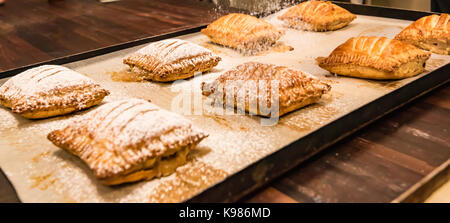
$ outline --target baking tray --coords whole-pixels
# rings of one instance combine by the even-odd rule
[[[198,33],[203,26],[143,39],[7,71],[0,74],[1,78],[11,76],[31,67],[43,64],[63,64],[97,80],[114,93],[105,100],[110,101],[129,96],[150,99],[162,107],[170,109],[169,103],[175,95],[170,89],[170,84],[119,82],[111,81],[110,75],[124,68],[120,61],[121,57],[141,47],[146,43],[173,37],[187,39],[210,48],[224,58],[217,68],[204,76],[194,78],[180,84],[181,87],[196,83],[200,80],[212,80],[224,71],[244,61],[253,60],[281,64],[303,70],[329,82],[333,87],[332,92],[319,103],[300,110],[281,118],[278,125],[271,127],[260,127],[258,117],[243,116],[186,116],[210,134],[194,153],[195,160],[175,174],[165,178],[112,188],[99,185],[90,172],[79,160],[51,145],[45,138],[46,133],[65,124],[83,113],[39,121],[29,121],[12,114],[6,109],[0,109],[0,148],[0,165],[16,189],[21,200],[27,202],[130,202],[164,201],[213,202],[235,201],[278,176],[332,144],[415,98],[449,81],[450,68],[448,56],[433,55],[427,67],[428,72],[415,77],[399,81],[374,81],[330,76],[314,64],[314,57],[328,55],[330,51],[350,37],[358,35],[384,35],[391,37],[411,22],[404,20],[415,20],[430,13],[340,3],[340,5],[361,16],[350,26],[336,32],[316,33],[289,30],[281,42],[294,47],[294,52],[268,52],[252,57],[245,57],[232,50],[210,44],[205,36]],[[276,23],[272,14],[267,19]],[[193,174],[196,170],[205,177]]]

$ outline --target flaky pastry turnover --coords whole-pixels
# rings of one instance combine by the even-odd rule
[[[314,31],[331,31],[343,28],[353,21],[357,16],[344,9],[339,6],[327,1],[306,1],[292,7],[282,15],[278,17],[280,20],[284,21],[286,25],[292,28],[303,30]]]
[[[139,99],[131,99],[107,103],[62,129],[53,131],[48,135],[48,139],[57,146],[77,156],[87,164],[97,178],[105,185],[115,185],[169,175],[175,171],[177,167],[185,164],[187,154],[207,135],[193,127],[190,121],[177,114],[162,109],[147,101]]]
[[[52,65],[43,65],[23,72],[11,78],[0,87],[0,103],[4,106],[12,109],[13,112],[21,115],[26,118],[33,119],[44,118],[61,115],[88,108],[100,103],[104,97],[108,95],[109,91],[104,89],[98,84],[91,79],[79,73],[62,66]]]
[[[450,15],[445,13],[440,15],[432,15],[424,17],[416,21],[399,33],[395,38],[395,39],[407,42],[416,46],[423,49],[439,54],[450,55]]]
[[[129,65],[132,71],[142,76],[143,79],[161,82],[165,82],[188,78],[194,76],[195,73],[208,71],[214,68],[219,62],[222,59],[209,50],[196,44],[186,41],[178,39],[168,39],[152,43],[123,59],[123,63]]]
[[[320,57],[316,59],[320,67],[332,73],[340,75],[371,79],[401,79],[414,76],[423,72],[427,61],[430,57],[430,53],[420,49],[410,44],[396,40],[392,40],[384,37],[356,37],[350,39],[338,47],[326,58]]]
[[[283,35],[283,31],[277,29],[274,25],[250,15],[236,13],[232,13],[222,17],[212,23],[200,31],[209,37],[211,41],[217,44],[233,48],[250,53],[264,50],[276,43],[276,41]]]
[[[202,93],[231,107],[235,107],[242,110],[255,114],[268,117],[270,114],[266,111],[262,111],[261,107],[266,108],[275,108],[271,106],[278,106],[276,112],[279,116],[316,102],[320,99],[322,95],[330,91],[331,87],[327,84],[317,79],[298,70],[290,69],[286,67],[256,62],[247,62],[236,67],[226,72],[210,83],[202,83]],[[272,91],[277,87],[278,91]]]

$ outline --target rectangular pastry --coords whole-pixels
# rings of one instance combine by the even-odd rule
[[[432,15],[424,17],[416,21],[406,28],[394,38],[414,45],[420,48],[430,51],[434,53],[446,55],[450,55],[450,15],[444,13],[440,15]]]
[[[13,112],[21,115],[26,118],[33,119],[44,118],[61,115],[88,108],[100,103],[109,92],[89,78],[79,73],[62,66],[52,65],[43,65],[23,72],[15,76],[10,79],[0,87],[0,104],[6,107],[11,108]]]
[[[152,43],[127,57],[122,62],[129,65],[132,71],[143,76],[143,79],[161,82],[165,82],[189,78],[198,72],[205,72],[214,68],[219,62],[222,59],[209,50],[196,44],[186,41],[178,39],[168,39]]]
[[[254,52],[263,50],[276,43],[277,40],[282,36],[283,32],[277,29],[274,25],[250,15],[236,13],[232,13],[222,17],[210,24],[204,29],[200,31],[209,37],[211,41],[217,44],[233,48],[244,51]]]
[[[238,108],[256,114],[267,117],[273,115],[266,112],[261,112],[261,107],[270,108],[273,106],[278,106],[277,112],[279,116],[316,102],[320,99],[322,95],[330,91],[331,87],[329,85],[298,70],[290,69],[286,67],[254,62],[249,62],[240,65],[224,73],[211,83],[207,84],[203,82],[202,87],[203,94],[221,102],[225,101],[226,105]],[[272,83],[278,84],[278,95],[272,95]],[[252,88],[249,84],[253,80],[257,88]],[[232,95],[233,98],[230,102],[227,95]],[[265,85],[260,84],[265,81]],[[246,103],[238,103],[243,101]]]
[[[292,7],[282,15],[278,17],[280,20],[284,21],[286,25],[292,28],[303,30],[323,32],[321,31],[331,31],[340,29],[346,26],[354,20],[357,16],[344,9],[339,6],[327,1],[317,1],[307,1],[303,2],[296,6]]]
[[[410,44],[396,40],[392,40],[384,37],[356,37],[350,39],[343,44],[339,46],[326,58],[320,57],[316,59],[320,67],[332,73],[340,75],[371,79],[401,79],[414,76],[423,72],[427,61],[430,57],[430,53],[422,50]]]
[[[185,164],[187,154],[207,135],[193,127],[190,121],[177,114],[162,109],[147,101],[139,99],[132,99],[113,102],[105,104],[71,124],[62,129],[53,131],[48,135],[48,139],[57,146],[79,157],[93,170],[95,176],[105,185],[115,185],[169,175],[175,171],[177,167]]]

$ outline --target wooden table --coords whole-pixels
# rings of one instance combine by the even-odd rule
[[[242,202],[390,202],[394,200],[414,185],[419,186],[423,184],[420,180],[439,167],[447,170],[450,157],[450,86],[447,84],[385,117],[319,154],[276,180],[266,187],[244,198]],[[211,4],[205,2],[180,0],[129,0],[105,4],[92,0],[72,0],[58,1],[51,4],[43,0],[13,0],[0,8],[0,71],[40,62],[85,51],[185,28],[197,26],[213,21],[217,17]],[[9,184],[4,175],[0,175],[0,202],[14,202],[18,201],[13,189]],[[438,185],[448,180],[449,174],[440,174],[435,180],[421,188],[420,193],[410,197],[421,201]]]

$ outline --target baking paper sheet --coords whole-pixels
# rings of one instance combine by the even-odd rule
[[[260,159],[280,149],[292,142],[375,99],[427,74],[399,81],[375,81],[333,76],[315,64],[315,57],[328,56],[331,51],[351,37],[362,35],[384,36],[392,38],[412,21],[408,21],[364,16],[360,16],[347,27],[337,31],[320,33],[299,31],[283,28],[276,18],[280,12],[264,18],[286,30],[286,34],[281,38],[280,43],[293,47],[294,51],[282,52],[272,51],[253,56],[244,56],[233,50],[210,43],[200,32],[179,37],[209,48],[222,57],[222,61],[212,72],[175,84],[183,89],[194,89],[199,90],[201,81],[209,81],[236,65],[249,61],[256,61],[288,66],[311,74],[329,83],[332,87],[331,92],[323,97],[320,102],[282,117],[276,126],[261,126],[259,117],[250,116],[185,115],[197,126],[210,134],[190,155],[190,162],[177,170],[175,174],[159,179],[113,187],[104,186],[98,182],[87,167],[81,160],[54,146],[46,139],[46,135],[51,131],[62,127],[73,119],[93,109],[71,115],[42,120],[30,121],[12,113],[6,108],[0,108],[0,166],[14,186],[22,202],[180,202],[196,194]],[[171,104],[180,92],[173,92],[172,83],[132,82],[119,82],[111,80],[111,74],[127,68],[122,63],[122,57],[144,46],[139,46],[65,65],[94,79],[113,93],[105,98],[106,102],[132,97],[149,99],[154,103],[171,111]],[[426,70],[431,71],[450,62],[450,56],[433,55],[429,61]],[[2,79],[0,85],[7,80]]]

